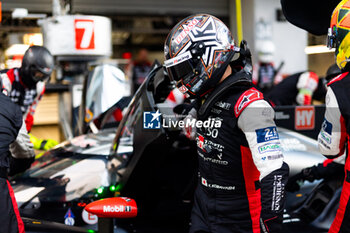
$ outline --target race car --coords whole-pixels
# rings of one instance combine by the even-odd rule
[[[174,86],[164,74],[162,66],[155,64],[147,79],[136,93],[125,111],[124,117],[117,128],[103,129],[98,132],[79,136],[62,144],[58,147],[46,153],[27,171],[11,180],[21,215],[25,220],[27,232],[94,232],[103,230],[98,228],[98,218],[84,209],[89,203],[104,198],[117,196],[130,198],[136,201],[138,208],[137,218],[115,219],[110,232],[187,232],[189,228],[192,199],[197,177],[196,169],[197,165],[196,144],[183,135],[181,129],[175,127],[144,129],[144,112],[157,112],[161,114],[170,111],[163,103]],[[295,232],[296,228],[300,232],[326,232],[329,225],[325,224],[320,227],[311,223],[326,210],[335,212],[337,207],[331,204],[332,195],[325,204],[310,221],[304,222],[302,216],[303,202],[309,206],[320,200],[314,195],[320,182],[307,183],[298,194],[288,194],[286,210],[284,217],[284,232]],[[303,168],[322,162],[324,158],[318,151],[316,141],[292,131],[279,128],[279,133],[285,158],[291,169],[290,175],[298,173]],[[106,118],[111,115],[112,109],[105,113]],[[332,221],[332,214],[327,220]],[[294,206],[297,202],[302,204]]]

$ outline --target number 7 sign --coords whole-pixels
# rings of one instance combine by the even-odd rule
[[[94,30],[94,22],[93,20],[85,19],[75,19],[74,21],[75,35],[75,48],[78,50],[82,50],[95,49]]]

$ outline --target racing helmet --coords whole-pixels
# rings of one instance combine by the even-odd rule
[[[350,0],[342,0],[333,11],[331,19],[330,28],[328,29],[327,44],[328,48],[335,48],[336,63],[341,70],[344,70],[350,60],[350,18],[349,14],[350,8]]]
[[[258,58],[259,62],[265,63],[269,63],[273,62],[275,50],[275,46],[273,42],[269,40],[264,40],[259,43],[258,44]]]
[[[214,16],[207,14],[197,14],[188,17],[179,22],[170,32],[165,42],[164,50],[165,58],[164,65],[171,80],[177,81],[177,86],[182,93],[186,93],[189,98],[194,98],[202,96],[215,87],[220,80],[235,53],[240,49],[236,47],[230,31],[224,23]]]
[[[20,74],[22,78],[23,83],[29,87],[35,86],[37,82],[42,81],[48,79],[52,72],[54,67],[54,61],[53,57],[49,51],[45,47],[41,46],[30,46],[23,56],[22,65],[20,69]]]

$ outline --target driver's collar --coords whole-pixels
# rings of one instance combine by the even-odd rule
[[[248,74],[242,70],[238,72],[233,74],[229,76],[216,86],[216,88],[214,89],[201,99],[200,103],[202,103],[198,111],[199,115],[204,117],[205,118],[212,106],[225,94],[230,90],[235,87],[240,86],[248,86],[252,84],[249,80]]]

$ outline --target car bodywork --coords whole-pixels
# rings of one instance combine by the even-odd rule
[[[83,229],[96,230],[96,222],[83,221],[84,205],[104,197],[125,196],[136,200],[139,210],[138,217],[134,219],[117,220],[116,225],[128,232],[171,232],[188,232],[193,193],[197,178],[197,168],[196,144],[182,135],[180,129],[144,129],[143,116],[145,111],[157,111],[173,86],[165,76],[160,66],[155,66],[144,83],[132,99],[118,128],[102,130],[96,134],[82,135],[64,143],[44,155],[26,172],[11,180],[19,206],[21,216],[60,223],[72,224],[67,218],[74,215],[74,226],[79,226]],[[295,174],[303,168],[322,162],[324,158],[318,153],[316,141],[289,130],[279,129],[284,156],[291,169],[291,175]],[[312,188],[317,184],[311,184]]]

